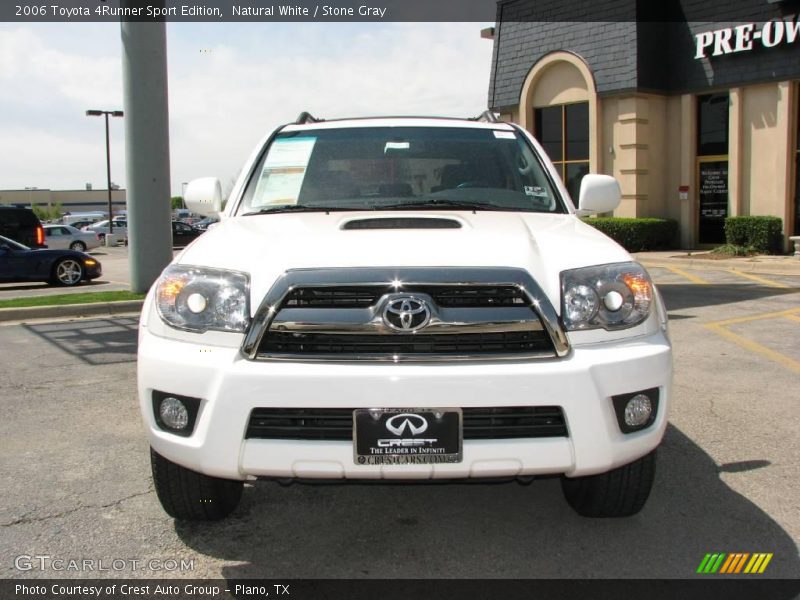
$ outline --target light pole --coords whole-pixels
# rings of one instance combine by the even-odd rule
[[[86,116],[99,116],[103,115],[105,118],[106,159],[107,165],[107,182],[108,204],[109,226],[109,234],[113,234],[113,220],[112,197],[111,185],[110,164],[109,120],[109,115],[116,117],[123,117],[124,113],[120,110],[111,111],[101,110],[86,110]]]
[[[27,187],[27,185],[24,189],[29,192],[28,193],[28,200],[29,208],[33,209],[32,208],[33,206],[32,203],[32,191],[39,189],[36,187]]]

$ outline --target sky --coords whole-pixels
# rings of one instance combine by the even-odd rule
[[[380,115],[474,116],[486,109],[492,42],[480,37],[481,23],[168,23],[167,30],[172,195],[180,195],[183,183],[199,177],[216,176],[228,188],[257,143],[276,126],[295,119],[304,109],[321,118]],[[104,119],[84,116],[87,109],[123,110],[121,46],[118,24],[70,23],[16,24],[4,23],[0,25],[0,189],[83,189],[88,182],[96,189],[106,188]],[[111,181],[125,188],[124,127],[122,119],[110,119]]]

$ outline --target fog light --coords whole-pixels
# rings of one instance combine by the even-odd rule
[[[178,436],[187,437],[191,436],[195,427],[202,399],[156,390],[152,391],[152,410],[156,426],[161,430]]]
[[[649,388],[611,397],[615,414],[621,433],[628,434],[643,430],[651,426],[655,423],[659,408],[659,388]]]
[[[161,401],[159,409],[159,414],[163,423],[168,427],[175,430],[182,430],[186,428],[189,422],[189,414],[185,405],[179,399],[172,397],[166,397]]]
[[[624,419],[626,424],[630,427],[640,427],[646,424],[650,420],[652,413],[652,406],[649,397],[643,394],[637,394],[626,403],[624,414]]]

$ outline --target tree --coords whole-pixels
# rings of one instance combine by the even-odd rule
[[[45,207],[34,205],[32,209],[35,215],[42,221],[49,221],[61,218],[62,214],[62,206],[59,202],[54,205],[49,207]]]
[[[182,196],[173,196],[175,197],[171,197],[171,209],[173,210],[177,209],[184,208],[184,200]]]

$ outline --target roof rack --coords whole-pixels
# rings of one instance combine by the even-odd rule
[[[306,111],[300,113],[295,122],[295,124],[299,125],[311,123],[316,123],[324,121],[324,119],[320,119],[316,118]]]
[[[470,120],[482,122],[491,123],[496,123],[500,122],[495,113],[488,109],[484,111],[478,116]]]

